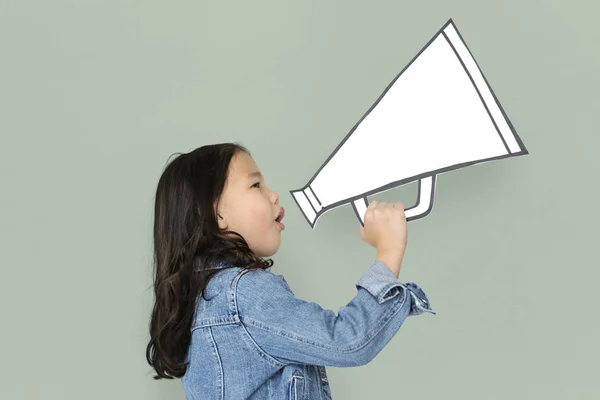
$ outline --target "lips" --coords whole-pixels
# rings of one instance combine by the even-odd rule
[[[285,214],[285,211],[283,207],[281,207],[278,215],[276,219],[274,220],[277,222],[281,229],[285,229],[285,227],[283,223],[281,222]]]
[[[282,207],[281,207],[278,215],[276,219],[277,222],[281,222],[281,221],[283,218],[285,214],[285,209]]]

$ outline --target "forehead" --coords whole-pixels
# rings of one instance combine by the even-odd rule
[[[254,160],[251,156],[244,152],[238,152],[232,159],[230,163],[228,180],[234,181],[245,180],[256,178],[256,176],[252,176],[251,174],[256,172],[260,172],[259,168]]]

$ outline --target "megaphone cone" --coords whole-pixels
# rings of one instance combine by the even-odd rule
[[[360,222],[364,225],[364,214],[368,204],[367,197],[418,180],[419,192],[417,204],[405,210],[408,221],[422,218],[432,212],[436,175],[467,166],[528,153],[451,19],[450,19],[389,85],[375,103],[352,129],[304,187],[290,192],[309,224],[314,228],[319,217],[328,210],[351,203]]]

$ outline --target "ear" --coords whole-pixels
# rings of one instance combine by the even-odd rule
[[[221,214],[217,213],[217,217],[218,225],[221,230],[223,230],[227,229],[228,225],[226,219],[221,216]]]
[[[226,218],[223,217],[223,211],[217,206],[215,209],[216,214],[217,216],[217,220],[219,228],[219,229],[223,230],[227,229],[228,225]]]

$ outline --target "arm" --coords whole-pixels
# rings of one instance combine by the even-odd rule
[[[296,298],[281,276],[262,270],[244,271],[237,283],[236,296],[236,308],[246,332],[265,353],[283,363],[292,363],[341,367],[361,366],[371,361],[389,342],[409,315],[417,315],[427,312],[435,314],[430,308],[426,294],[414,283],[403,284],[381,261],[376,260],[356,283],[357,294],[348,304],[340,308],[337,315],[331,310],[324,309],[315,303]]]

